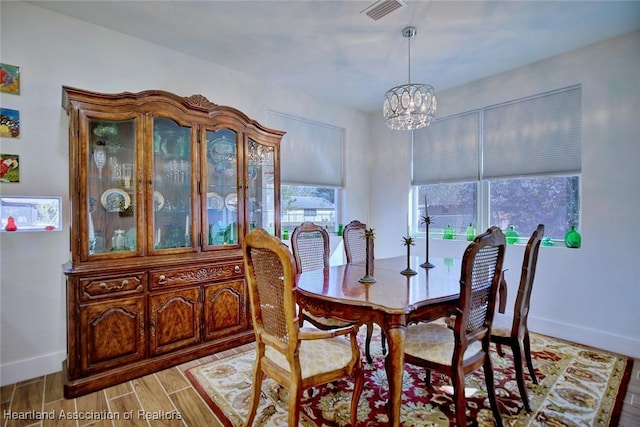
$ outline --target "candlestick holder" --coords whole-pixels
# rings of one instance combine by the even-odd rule
[[[409,276],[415,275],[418,273],[410,268],[410,247],[414,245],[415,243],[414,239],[412,237],[408,236],[407,237],[403,237],[403,245],[407,247],[407,265],[406,269],[402,270],[400,273],[404,275]]]
[[[432,218],[428,215],[426,195],[425,197],[425,215],[421,217],[423,222],[426,226],[425,245],[425,254],[426,260],[419,267],[426,268],[432,268],[436,266],[429,262],[429,227],[432,222]]]
[[[368,284],[377,282],[376,280],[370,273],[370,269],[373,257],[371,251],[371,243],[374,238],[374,232],[372,228],[370,229],[365,229],[363,238],[365,239],[366,244],[365,271],[365,275],[358,280],[361,283]]]

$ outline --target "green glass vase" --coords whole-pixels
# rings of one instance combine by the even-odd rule
[[[508,230],[507,230],[505,234],[506,240],[508,244],[514,244],[518,242],[520,237],[519,233],[516,231],[514,226],[510,226]]]
[[[450,240],[456,239],[455,238],[455,231],[453,227],[449,224],[448,224],[446,228],[444,230],[443,239]]]
[[[570,230],[565,234],[565,243],[567,247],[572,248],[580,248],[581,244],[581,236],[579,232],[575,229],[575,226],[571,226]]]
[[[475,238],[476,232],[475,227],[473,227],[472,223],[470,223],[466,230],[466,235],[467,241],[473,241]]]

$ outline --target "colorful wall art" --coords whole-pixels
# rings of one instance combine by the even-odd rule
[[[2,63],[0,63],[0,92],[8,93],[17,95],[20,94],[20,68],[16,66]]]
[[[0,108],[0,136],[10,138],[18,138],[20,134],[20,114],[18,110],[9,109],[5,108]]]
[[[19,182],[19,155],[15,154],[0,154],[0,182],[9,183],[15,183]]]

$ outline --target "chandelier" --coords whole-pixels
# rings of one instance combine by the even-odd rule
[[[408,39],[409,51],[408,70],[408,84],[397,86],[390,89],[385,93],[385,97],[383,105],[383,113],[386,125],[390,128],[396,130],[413,130],[422,128],[431,124],[435,118],[436,106],[436,100],[433,87],[429,85],[417,83],[411,83],[411,71],[410,67],[411,59],[410,39],[416,35],[417,31],[415,27],[405,27],[402,33],[404,37]]]

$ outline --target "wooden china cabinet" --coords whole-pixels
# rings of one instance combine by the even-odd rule
[[[280,233],[279,145],[284,132],[268,129],[234,108],[216,105],[202,96],[180,97],[164,91],[153,90],[136,93],[102,94],[63,86],[63,107],[69,115],[71,220],[71,260],[64,268],[67,285],[67,358],[63,365],[65,396],[69,398],[84,394],[253,340],[241,247],[245,235],[255,226]]]

